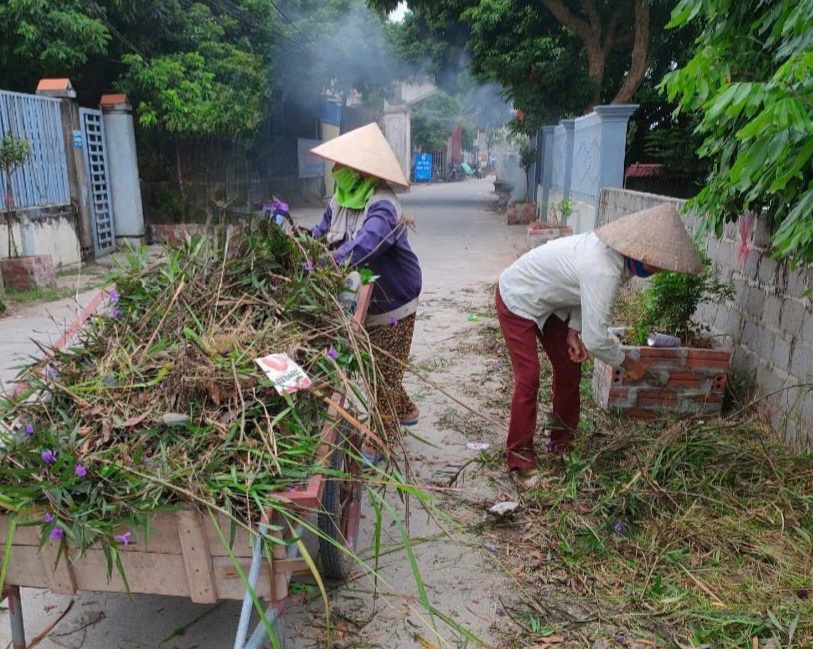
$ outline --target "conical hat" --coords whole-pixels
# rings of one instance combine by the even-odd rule
[[[318,156],[401,186],[409,187],[409,183],[394,152],[380,129],[376,123],[372,123],[351,131],[314,148],[310,151]]]
[[[694,274],[700,274],[703,270],[703,263],[674,205],[666,203],[628,215],[598,228],[593,233],[608,246],[627,256],[665,270]]]

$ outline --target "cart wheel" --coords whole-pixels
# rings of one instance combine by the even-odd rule
[[[324,576],[331,579],[345,579],[353,566],[360,516],[361,486],[361,467],[358,460],[359,446],[356,442],[357,436],[346,432],[347,426],[340,426],[339,437],[330,459],[330,469],[343,473],[343,477],[329,476],[326,481],[318,523],[321,534],[319,539],[322,570]]]

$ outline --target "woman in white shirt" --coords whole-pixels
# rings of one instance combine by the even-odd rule
[[[647,370],[641,362],[623,354],[617,341],[608,331],[610,314],[620,286],[632,276],[647,277],[662,270],[690,273],[702,273],[702,262],[674,206],[663,204],[622,218],[599,228],[593,232],[554,240],[523,255],[500,275],[496,297],[497,312],[510,357],[515,380],[507,444],[507,465],[523,487],[530,488],[538,484],[537,459],[532,445],[536,428],[540,365],[537,350],[537,339],[553,366],[552,409],[547,426],[550,432],[549,451],[560,454],[571,447],[579,420],[581,364],[591,354],[611,365],[625,369],[628,380],[640,380]]]

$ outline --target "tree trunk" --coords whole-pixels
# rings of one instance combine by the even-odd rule
[[[590,113],[595,105],[599,105],[601,100],[601,92],[605,71],[607,53],[603,49],[600,42],[597,40],[593,42],[584,42],[588,60],[588,75],[593,84],[593,90],[589,105],[585,107],[585,114]]]
[[[630,68],[621,87],[611,103],[616,104],[630,103],[634,95],[643,81],[648,68],[648,63],[650,39],[650,8],[647,0],[635,0],[635,23],[634,40]]]

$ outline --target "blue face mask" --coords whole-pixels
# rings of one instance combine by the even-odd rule
[[[643,262],[624,256],[625,263],[626,267],[630,274],[641,278],[645,278],[649,277],[653,274],[644,268]]]

